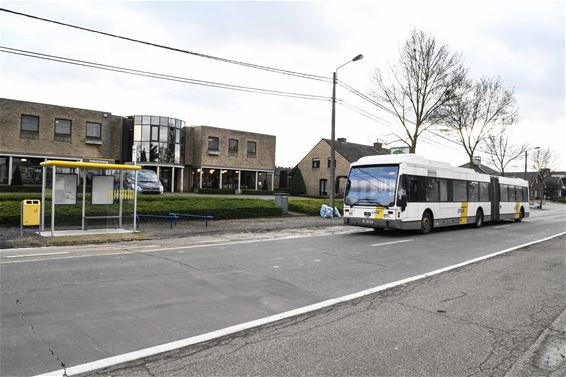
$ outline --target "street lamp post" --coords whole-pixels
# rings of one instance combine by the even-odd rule
[[[525,162],[524,175],[524,179],[527,180],[527,167],[528,151],[533,150],[537,150],[541,148],[539,147],[535,147],[533,148],[532,148],[525,150],[525,159],[524,164]]]
[[[337,71],[344,66],[351,62],[354,62],[362,59],[364,55],[360,54],[343,64],[337,68],[333,73],[332,105],[331,128],[331,146],[330,169],[330,206],[332,209],[332,218],[334,218],[335,198],[335,113],[336,93],[337,75]]]

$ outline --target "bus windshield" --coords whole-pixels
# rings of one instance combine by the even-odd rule
[[[349,175],[346,191],[345,204],[351,206],[358,205],[365,205],[389,207],[394,205],[397,178],[399,166],[361,166],[352,168]]]

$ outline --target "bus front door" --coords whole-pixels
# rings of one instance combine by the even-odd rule
[[[500,221],[500,190],[499,181],[497,177],[491,177],[490,193],[491,195],[491,215],[492,213],[491,221]]]

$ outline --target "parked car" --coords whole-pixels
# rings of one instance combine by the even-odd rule
[[[164,190],[163,186],[157,175],[153,170],[145,169],[140,169],[138,173],[137,187],[134,187],[135,181],[134,172],[130,171],[126,172],[124,176],[124,187],[130,189],[136,189],[138,193],[147,194],[163,194]]]

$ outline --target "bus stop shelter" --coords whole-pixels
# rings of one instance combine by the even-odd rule
[[[122,229],[123,211],[123,199],[125,191],[123,187],[123,174],[125,170],[134,170],[133,203],[133,227],[129,232],[136,232],[137,198],[137,187],[138,171],[142,167],[135,165],[113,164],[86,162],[52,160],[40,163],[42,170],[41,216],[40,229],[40,235],[53,237],[59,235],[78,235],[87,233],[85,221],[89,218],[114,218],[118,220],[119,229],[112,229],[113,232],[128,230]],[[87,217],[85,212],[86,206],[86,194],[87,170],[110,170],[119,172],[118,211],[118,216],[97,216]],[[82,180],[82,193],[81,230],[55,231],[55,215],[56,205],[76,204],[78,182],[76,174],[57,174],[57,168],[66,168],[79,169],[79,175]],[[96,177],[107,177],[107,178],[92,179],[91,204],[114,204],[114,174],[111,175],[100,175]],[[47,171],[52,168],[52,174],[51,225],[50,231],[45,232],[45,201],[47,182]],[[87,232],[90,234],[105,233],[109,230],[98,230]]]

